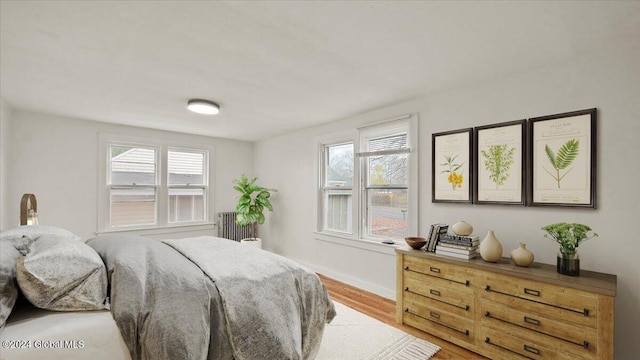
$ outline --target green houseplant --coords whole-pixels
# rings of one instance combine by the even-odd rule
[[[557,271],[562,274],[573,276],[579,276],[579,259],[577,251],[578,246],[583,242],[594,237],[599,236],[589,226],[577,223],[555,223],[542,227],[542,230],[546,231],[544,237],[554,239],[560,246],[557,261]]]
[[[236,213],[236,224],[240,226],[249,226],[250,235],[249,239],[254,240],[257,238],[257,224],[263,224],[266,219],[263,212],[265,208],[272,212],[274,210],[270,201],[271,193],[278,190],[261,187],[255,184],[257,177],[249,180],[244,173],[240,178],[233,181],[235,185],[233,188],[238,192],[238,202],[235,209]]]

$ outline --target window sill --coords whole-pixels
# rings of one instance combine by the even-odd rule
[[[351,247],[395,256],[395,250],[399,244],[396,242],[393,244],[383,244],[380,240],[360,239],[352,236],[335,233],[313,231],[315,240],[336,244],[338,245]]]
[[[186,232],[201,231],[214,230],[216,226],[216,223],[197,223],[199,224],[169,225],[160,227],[142,228],[132,228],[112,229],[96,232],[96,235],[124,233],[140,235],[153,235],[172,234]]]

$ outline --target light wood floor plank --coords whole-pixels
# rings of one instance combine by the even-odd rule
[[[332,299],[355,310],[367,315],[389,325],[400,329],[412,335],[430,342],[441,347],[441,350],[431,359],[440,360],[481,359],[486,359],[486,358],[458,346],[416,329],[405,325],[400,325],[395,322],[395,301],[388,299],[335,280],[319,274]]]

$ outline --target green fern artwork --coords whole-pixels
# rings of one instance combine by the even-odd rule
[[[510,169],[514,162],[514,155],[516,151],[516,147],[509,148],[507,144],[500,145],[490,145],[487,150],[482,150],[481,152],[484,159],[484,167],[489,173],[489,177],[492,182],[496,184],[496,189],[498,189],[500,185],[504,185],[504,182],[509,179]]]
[[[561,189],[561,180],[573,169],[571,168],[567,169],[579,154],[579,139],[570,139],[559,148],[555,154],[549,145],[545,145],[545,150],[547,157],[555,172],[549,170],[543,167],[546,172],[557,182],[557,187]]]

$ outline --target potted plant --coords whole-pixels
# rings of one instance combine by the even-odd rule
[[[563,274],[573,276],[579,276],[580,268],[579,257],[577,251],[579,244],[587,240],[599,236],[588,226],[583,224],[573,223],[555,223],[541,228],[548,233],[543,237],[554,239],[560,246],[560,250],[557,259],[557,272]]]
[[[270,189],[255,185],[257,177],[250,180],[243,174],[240,178],[233,181],[235,185],[234,188],[239,193],[238,197],[238,202],[235,209],[236,213],[236,224],[240,226],[249,226],[249,232],[250,236],[244,241],[260,241],[257,237],[257,224],[263,224],[265,220],[263,212],[265,208],[272,212],[272,205],[270,202],[271,192],[278,191],[275,189]]]

